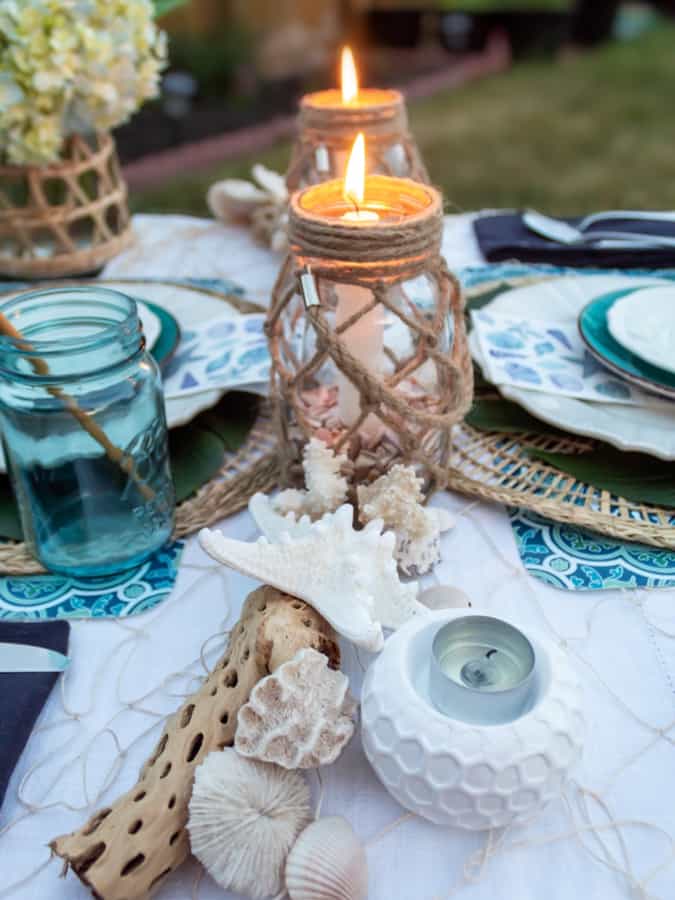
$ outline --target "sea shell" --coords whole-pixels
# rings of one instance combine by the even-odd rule
[[[243,758],[233,748],[208,754],[196,770],[187,823],[192,851],[216,882],[224,888],[258,900],[278,894],[283,886],[284,867],[287,856],[297,837],[311,819],[309,788],[299,773]]]
[[[472,604],[467,594],[460,589],[447,585],[436,585],[426,589],[419,594],[418,599],[421,604],[430,610],[435,611],[446,609],[466,608],[470,608]]]
[[[333,763],[353,735],[355,726],[353,719],[358,704],[348,691],[348,679],[343,673],[329,669],[327,657],[313,649],[303,649],[298,652],[293,659],[281,665],[270,675],[258,682],[245,705],[239,711],[235,742],[235,749],[246,757],[277,764],[287,769],[312,768]]]
[[[200,543],[206,552],[219,562],[309,603],[341,634],[358,645],[375,652],[381,649],[384,641],[382,627],[396,628],[423,609],[416,601],[418,586],[416,582],[404,585],[399,580],[393,555],[395,540],[393,533],[382,534],[382,521],[374,520],[360,531],[355,531],[352,524],[353,508],[347,504],[312,524],[307,535],[294,540],[287,534],[281,534],[281,543],[271,544],[263,537],[253,544],[226,538],[222,533],[203,528],[199,535]]]
[[[287,190],[284,176],[258,163],[253,166],[251,172],[253,177],[262,190],[265,191],[269,198],[273,198],[280,203],[285,203],[288,199],[288,190]]]
[[[365,851],[348,822],[340,817],[327,817],[318,820],[307,827],[297,840],[288,857],[286,865],[286,888],[291,900],[366,900],[368,891],[368,871]]]
[[[262,204],[268,202],[268,196],[265,191],[257,187],[250,182],[242,179],[227,179],[212,184],[207,193],[207,203],[214,217],[222,221],[235,221],[249,218],[254,210]]]
[[[384,526],[394,532],[396,538],[395,555],[401,572],[406,575],[421,575],[431,571],[440,560],[440,534],[454,526],[454,518],[443,509],[428,508],[423,505],[422,481],[411,466],[396,465],[370,485],[360,485],[357,490],[359,510],[359,521],[364,524],[374,519],[382,519]]]

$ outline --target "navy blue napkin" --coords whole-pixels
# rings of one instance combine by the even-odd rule
[[[481,251],[489,262],[513,261],[549,264],[565,267],[584,267],[638,269],[675,268],[675,247],[639,250],[633,249],[607,249],[578,246],[568,246],[549,241],[531,232],[524,224],[520,213],[503,213],[476,218],[474,228]],[[622,220],[614,220],[594,224],[586,233],[596,230],[605,230],[648,233],[675,238],[675,222]],[[576,225],[581,219],[566,219],[571,224]]]
[[[8,782],[28,740],[37,719],[58,677],[58,672],[0,673],[0,807],[3,801]],[[68,622],[58,621],[24,623],[0,621],[0,642],[35,645],[67,655],[70,626]]]

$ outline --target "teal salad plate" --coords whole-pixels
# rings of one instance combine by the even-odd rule
[[[611,292],[595,299],[586,305],[579,315],[578,324],[580,335],[591,354],[604,366],[616,374],[646,390],[675,400],[675,375],[648,363],[625,348],[612,337],[607,322],[607,315],[613,304],[622,298],[634,292],[638,288],[630,288]]]

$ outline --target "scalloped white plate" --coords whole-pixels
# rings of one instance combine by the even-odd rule
[[[675,460],[675,402],[671,410],[661,407],[645,408],[584,401],[573,398],[525,390],[508,385],[499,385],[498,389],[505,397],[519,404],[535,417],[565,431],[602,440],[622,450],[642,452],[667,461]],[[557,319],[562,322],[576,322],[580,310],[595,297],[623,287],[661,285],[669,283],[655,278],[602,275],[587,275],[552,279],[538,284],[515,288],[500,295],[483,308],[495,313],[535,318]],[[470,340],[472,356],[483,369],[479,343],[472,333]]]

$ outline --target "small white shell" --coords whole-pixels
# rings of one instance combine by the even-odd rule
[[[285,182],[285,177],[261,164],[256,164],[252,167],[251,174],[260,187],[267,193],[268,197],[275,200],[280,203],[285,203],[288,198],[288,193]]]
[[[472,605],[470,600],[466,593],[459,589],[448,585],[436,585],[424,590],[418,597],[419,602],[424,606],[430,610],[435,611],[446,609],[465,608],[470,608]]]
[[[327,817],[310,824],[297,840],[288,857],[286,865],[286,887],[291,900],[366,900],[368,891],[368,871],[365,851],[348,822],[340,817]]]
[[[227,179],[212,184],[207,193],[207,203],[215,218],[225,222],[248,218],[257,207],[268,201],[267,194],[250,182],[240,179]]]

